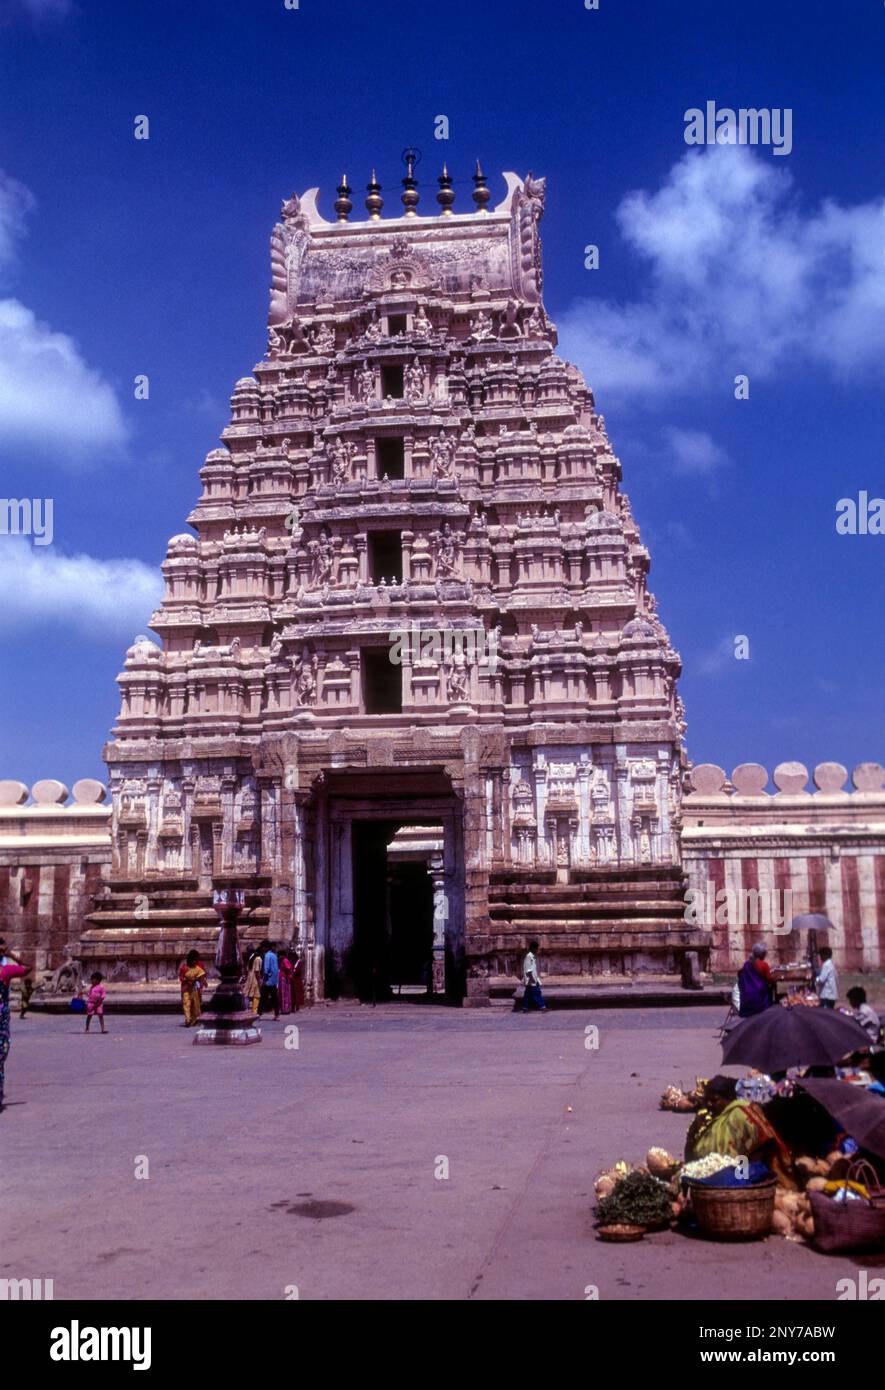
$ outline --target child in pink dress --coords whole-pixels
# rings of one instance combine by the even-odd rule
[[[99,1018],[100,1027],[103,1034],[107,1032],[104,1021],[104,1002],[107,992],[102,982],[103,976],[98,971],[90,976],[91,984],[87,997],[87,1002],[85,1031],[88,1033],[93,1014]]]

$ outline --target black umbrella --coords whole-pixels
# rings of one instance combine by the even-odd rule
[[[869,1037],[854,1019],[837,1011],[813,1006],[798,1005],[793,1007],[772,1006],[760,1014],[744,1020],[727,1034],[722,1043],[723,1063],[748,1065],[767,1074],[786,1071],[790,1068],[834,1064],[847,1054],[869,1047]]]
[[[864,1088],[834,1079],[809,1079],[797,1082],[856,1142],[859,1146],[885,1160],[885,1097],[872,1094]]]

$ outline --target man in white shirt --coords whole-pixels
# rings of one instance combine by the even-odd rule
[[[521,1011],[526,1014],[532,1006],[543,1012],[547,1011],[542,995],[537,954],[540,944],[534,940],[529,943],[528,950],[523,962],[522,973],[522,980],[525,987]]]
[[[878,1014],[867,1001],[866,991],[861,986],[856,986],[849,989],[847,993],[847,999],[853,1015],[866,1032],[872,1045],[878,1045],[881,1029],[881,1022]]]
[[[820,951],[821,967],[815,982],[816,988],[821,1005],[830,1009],[834,1008],[838,997],[838,984],[836,971],[832,958],[832,950],[828,947],[822,947]]]

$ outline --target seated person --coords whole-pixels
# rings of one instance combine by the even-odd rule
[[[847,999],[850,1006],[850,1013],[864,1029],[870,1039],[871,1045],[876,1045],[880,1042],[881,1024],[879,1016],[868,1002],[865,988],[856,986],[849,989],[847,993]]]
[[[788,1150],[758,1104],[736,1098],[736,1080],[722,1075],[716,1075],[708,1082],[704,1092],[703,1107],[691,1125],[686,1138],[685,1159],[689,1161],[714,1153],[766,1164],[778,1177],[779,1182],[790,1187],[797,1186],[792,1170],[791,1158]]]

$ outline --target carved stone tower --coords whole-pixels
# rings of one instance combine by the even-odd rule
[[[543,308],[539,226],[544,208],[545,180],[506,174],[506,195],[495,209],[478,166],[472,212],[454,212],[452,180],[443,172],[435,215],[420,216],[413,160],[407,167],[401,216],[382,217],[383,193],[372,174],[365,221],[350,222],[351,190],[342,180],[332,222],[319,215],[315,190],[285,202],[271,238],[272,282],[267,355],[234,387],[231,421],[201,471],[203,493],[163,564],[167,592],[150,625],[161,641],[137,637],[121,672],[122,712],[107,754],[114,803],[112,876],[83,940],[83,957],[135,980],[173,979],[179,956],[192,945],[212,950],[212,885],[237,884],[247,889],[246,933],[301,944],[309,997],[384,991],[410,971],[430,992],[478,1004],[513,986],[527,936],[540,939],[547,979],[673,973],[698,936],[684,924],[679,844],[684,722],[675,684],[680,666],[645,585],[649,565],[591,389],[555,352],[556,333]],[[397,893],[406,893],[405,926],[395,924]]]

